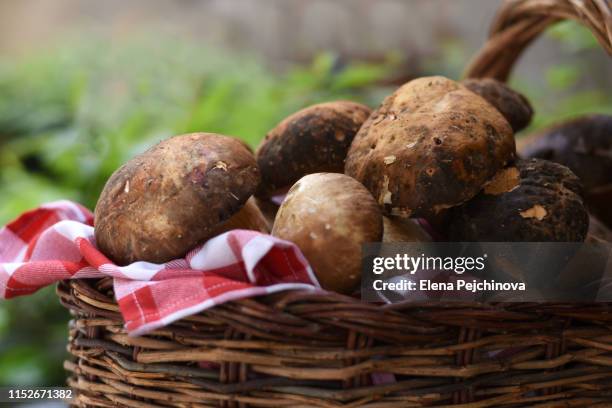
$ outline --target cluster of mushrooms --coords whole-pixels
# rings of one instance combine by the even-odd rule
[[[338,101],[314,105],[289,116],[268,133],[255,153],[238,139],[211,133],[197,133],[170,137],[120,167],[107,182],[95,210],[95,234],[98,248],[120,266],[137,261],[161,263],[184,256],[190,249],[223,232],[238,228],[264,232],[294,242],[308,259],[323,288],[345,294],[354,293],[359,287],[361,271],[361,245],[368,242],[441,241],[569,241],[610,240],[609,228],[612,224],[612,117],[600,115],[580,118],[524,139],[517,156],[514,134],[528,125],[534,112],[526,98],[494,79],[472,79],[460,82],[437,76],[414,79],[393,92],[375,111],[356,102]]]

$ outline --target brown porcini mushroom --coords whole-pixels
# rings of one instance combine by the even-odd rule
[[[98,248],[115,262],[122,265],[137,261],[162,263],[181,256],[201,242],[211,237],[217,226],[239,211],[254,192],[260,179],[255,159],[242,142],[230,137],[207,133],[194,133],[169,138],[130,160],[116,171],[106,183],[95,209],[95,235]]]
[[[310,263],[322,287],[328,290],[345,294],[349,294],[358,288],[361,277],[361,247],[363,243],[380,241],[383,232],[382,217],[377,203],[367,190],[359,182],[348,176],[336,173],[317,173],[305,176],[292,186],[278,212],[272,231],[272,235],[294,242],[301,250]]]
[[[269,197],[279,190],[288,188],[305,175],[318,172],[343,172],[346,153],[355,135],[372,111],[366,105],[348,101],[337,101],[314,105],[296,112],[282,121],[268,133],[257,150],[256,156],[262,179],[256,195],[261,198]]]
[[[584,188],[584,199],[590,211],[609,227],[612,227],[612,115],[599,114],[583,116],[551,127],[519,141],[519,154],[523,157],[529,158],[533,157],[547,159],[564,165],[571,169],[580,179]]]
[[[533,114],[533,108],[526,97],[510,88],[509,86],[502,82],[492,78],[473,78],[462,81],[462,84],[472,91],[478,94],[499,110],[509,123],[515,133],[527,127],[531,121]]]
[[[363,183],[377,200],[386,215],[406,217],[426,217],[435,215],[444,209],[458,205],[475,196],[486,182],[515,157],[515,148],[512,130],[505,118],[488,102],[459,83],[443,77],[425,77],[408,82],[384,100],[382,104],[370,117],[357,134],[349,150],[344,172]]]
[[[517,161],[516,165],[503,170],[475,197],[466,203],[451,210],[448,234],[451,241],[505,242],[540,241],[581,242],[585,239],[589,224],[589,218],[580,195],[581,191],[580,181],[567,167],[546,160],[530,159]]]

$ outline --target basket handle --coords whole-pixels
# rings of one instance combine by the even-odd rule
[[[612,0],[505,0],[494,19],[490,30],[489,37],[483,48],[479,51],[469,64],[463,76],[467,78],[476,78],[491,77],[505,82],[508,78],[514,64],[528,45],[550,26],[563,20],[570,19],[580,22],[592,31],[598,41],[608,54],[612,56]]]

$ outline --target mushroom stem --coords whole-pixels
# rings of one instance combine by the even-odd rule
[[[277,212],[278,212],[279,206],[269,200],[265,199],[261,199],[256,197],[254,197],[255,202],[257,206],[263,215],[266,220],[269,230],[271,230],[275,220]]]
[[[218,225],[214,230],[212,236],[216,236],[228,231],[235,229],[244,229],[257,231],[268,234],[270,231],[268,221],[258,206],[253,196],[246,201],[244,206],[235,214],[226,221]]]

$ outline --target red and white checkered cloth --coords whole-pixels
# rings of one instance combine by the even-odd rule
[[[254,231],[234,230],[215,237],[188,253],[185,258],[162,264],[138,262],[122,267],[114,264],[95,247],[93,217],[89,210],[71,201],[59,201],[44,205],[37,209],[26,213],[0,230],[0,299],[30,294],[43,287],[64,279],[113,277],[115,295],[125,322],[126,329],[133,335],[139,335],[210,307],[227,301],[292,289],[318,289],[319,285],[308,263],[300,251],[293,243]]]

